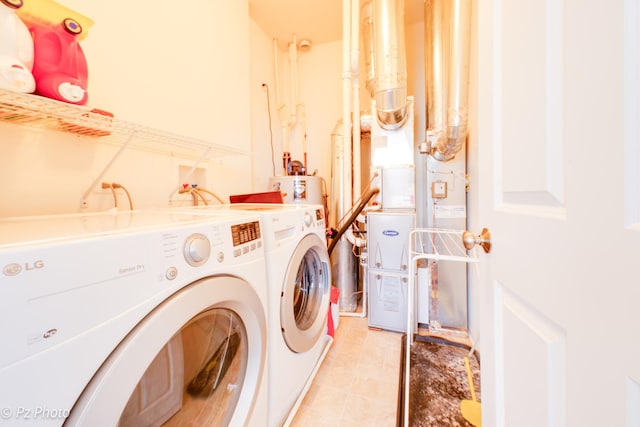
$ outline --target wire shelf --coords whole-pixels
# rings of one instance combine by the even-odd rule
[[[433,229],[435,228],[415,228],[410,231],[409,244],[410,258],[414,261],[420,259],[429,259],[437,261],[443,260],[469,263],[478,261],[475,247],[468,251],[464,246],[462,237],[464,232],[463,230]]]
[[[415,228],[410,231],[409,240],[409,252],[410,258],[408,275],[409,279],[407,298],[407,334],[404,363],[405,367],[404,390],[405,399],[404,404],[404,423],[406,427],[409,414],[409,407],[410,361],[411,347],[413,343],[413,335],[416,325],[414,318],[416,266],[418,260],[425,259],[436,261],[449,261],[469,263],[478,262],[475,245],[470,251],[465,248],[463,241],[463,230],[454,230],[427,228]]]
[[[71,104],[36,95],[20,93],[0,89],[0,121],[14,124],[63,132],[96,138],[101,142],[105,142],[158,152],[179,155],[189,158],[200,158],[204,154],[213,157],[220,157],[230,155],[249,155],[247,151],[163,131],[114,118],[111,114],[91,107]]]
[[[107,112],[86,106],[71,104],[36,95],[13,92],[0,88],[0,122],[50,130],[89,137],[101,142],[114,144],[120,147],[117,152],[97,176],[82,196],[82,207],[88,207],[88,197],[97,186],[102,178],[126,148],[134,148],[196,160],[192,170],[208,158],[239,155],[250,155],[247,151],[183,136],[117,119]]]

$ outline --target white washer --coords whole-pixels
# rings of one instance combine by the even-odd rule
[[[286,205],[275,208],[271,204],[256,208],[261,212],[264,227],[265,249],[268,278],[268,309],[271,326],[269,330],[269,375],[273,375],[274,382],[270,383],[268,398],[269,405],[268,422],[269,427],[281,426],[289,420],[299,401],[303,398],[331,340],[327,333],[327,318],[329,305],[331,278],[331,268],[326,242],[324,209],[322,205]]]
[[[207,216],[173,212],[129,212],[0,219],[0,265],[2,269],[0,297],[0,340],[4,345],[0,357],[0,419],[10,424],[53,425],[175,425],[188,422],[203,425],[266,426],[268,379],[266,365],[266,336],[267,332],[265,262],[260,216],[235,212],[224,215]]]
[[[268,397],[269,407],[268,423],[270,427],[281,426],[291,420],[331,342],[331,338],[327,334],[327,321],[329,305],[331,278],[331,270],[325,235],[326,224],[323,205],[279,204],[234,204],[193,207],[194,211],[213,211],[222,209],[259,213],[262,220],[268,283],[268,295],[267,299],[269,328],[268,343],[269,389]]]

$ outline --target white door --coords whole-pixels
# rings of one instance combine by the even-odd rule
[[[480,214],[471,221],[474,233],[487,226],[492,233],[492,253],[482,256],[474,295],[480,302],[480,328],[477,339],[482,358],[483,426],[527,427],[554,426],[640,426],[640,134],[638,127],[640,92],[639,8],[637,0],[544,0],[477,0],[474,36],[478,42],[474,58],[477,72],[474,76],[475,129],[470,141],[471,209]]]

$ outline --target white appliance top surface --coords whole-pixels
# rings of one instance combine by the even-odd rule
[[[37,244],[45,244],[54,242],[126,233],[130,233],[173,228],[178,228],[184,225],[203,224],[212,222],[239,221],[247,221],[258,220],[258,216],[247,213],[224,210],[220,210],[210,215],[197,214],[184,210],[179,211],[168,209],[148,211],[125,211],[79,214],[69,214],[23,217],[0,218],[0,249],[16,246],[21,246]]]

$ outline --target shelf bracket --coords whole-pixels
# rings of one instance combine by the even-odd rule
[[[88,199],[91,194],[95,188],[102,180],[104,176],[111,167],[121,155],[127,148],[135,136],[136,132],[137,131],[133,131],[129,136],[125,142],[121,145],[119,149],[103,169],[100,174],[96,177],[92,183],[82,196],[82,203],[81,208],[88,208]]]

